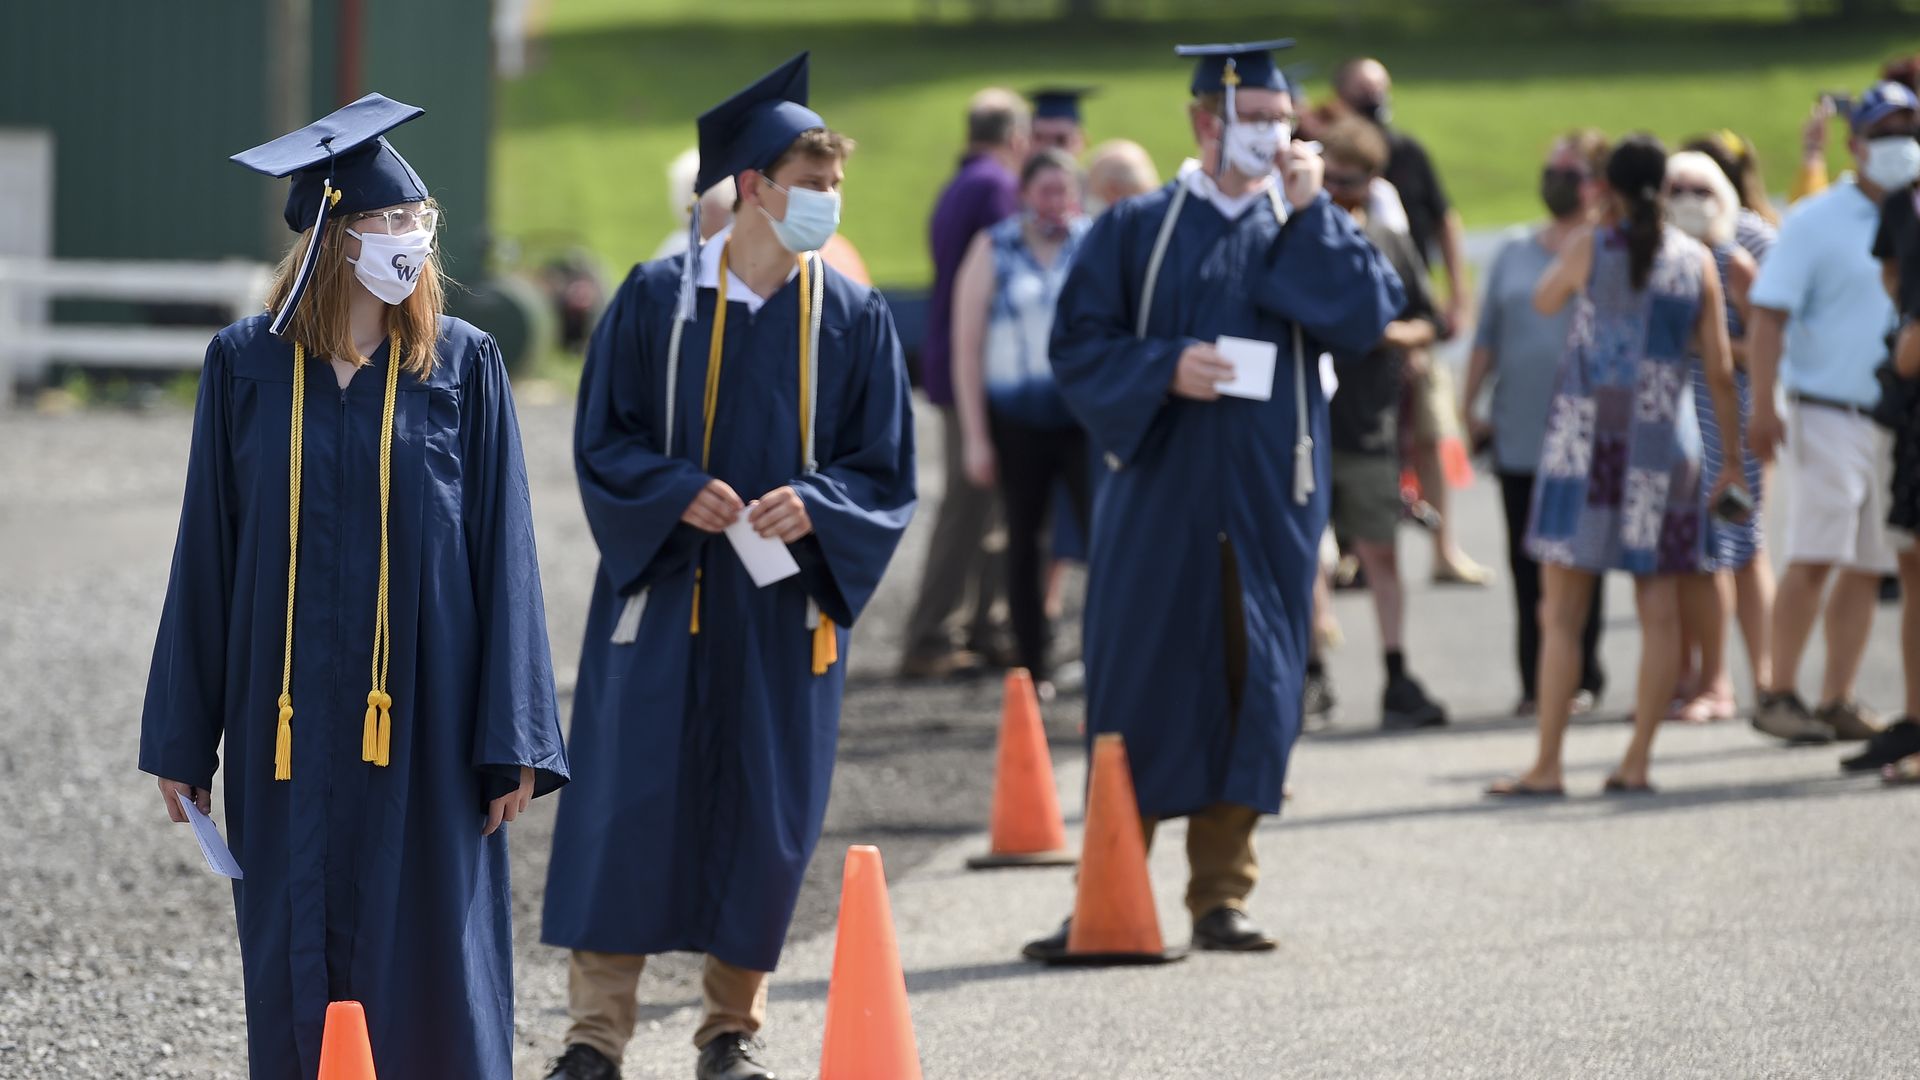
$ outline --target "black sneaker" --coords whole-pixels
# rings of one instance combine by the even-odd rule
[[[1067,954],[1071,922],[1071,916],[1061,923],[1058,929],[1044,937],[1029,941],[1022,948],[1022,957],[1043,962],[1049,962]]]
[[[1337,699],[1330,677],[1323,672],[1316,674],[1307,674],[1303,694],[1303,729],[1310,732],[1321,731],[1330,726],[1337,703]]]
[[[1382,728],[1386,730],[1408,730],[1446,725],[1448,718],[1444,706],[1430,698],[1420,683],[1410,676],[1404,675],[1389,681],[1383,693],[1382,704]]]
[[[592,1047],[576,1043],[568,1046],[563,1054],[549,1065],[550,1072],[546,1075],[545,1080],[620,1080],[620,1071],[617,1065]]]
[[[1876,771],[1909,756],[1920,753],[1920,721],[1910,717],[1898,721],[1871,738],[1860,753],[1841,762],[1842,769],[1849,772]]]
[[[775,1074],[754,1059],[753,1054],[759,1047],[758,1041],[743,1033],[729,1032],[716,1037],[701,1048],[696,1069],[696,1080],[776,1080]]]

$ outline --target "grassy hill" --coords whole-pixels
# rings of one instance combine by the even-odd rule
[[[1555,132],[1588,123],[1616,134],[1643,128],[1669,139],[1728,125],[1757,141],[1774,190],[1785,190],[1798,154],[1800,124],[1817,91],[1862,88],[1888,55],[1920,50],[1920,24],[1908,21],[1793,23],[1783,3],[1586,3],[1590,18],[1569,22],[1561,4],[1309,0],[1282,5],[1223,0],[1113,2],[1125,19],[1082,27],[1020,13],[1051,14],[1053,5],[1000,0],[1004,20],[982,26],[970,20],[977,3],[933,0],[546,0],[529,73],[500,85],[493,220],[497,234],[529,256],[583,243],[616,271],[647,255],[674,224],[663,177],[666,161],[693,142],[693,118],[703,109],[800,48],[814,51],[813,104],[861,144],[849,171],[844,228],[882,283],[920,283],[928,277],[923,235],[927,212],[960,151],[963,103],[974,90],[993,83],[1018,88],[1064,80],[1101,86],[1087,110],[1091,138],[1128,137],[1144,143],[1167,173],[1191,147],[1184,114],[1185,65],[1170,55],[1173,42],[1292,35],[1302,42],[1287,61],[1313,66],[1306,86],[1318,96],[1334,63],[1357,52],[1379,55],[1395,73],[1397,122],[1427,141],[1470,228],[1510,223],[1535,216],[1538,159]]]

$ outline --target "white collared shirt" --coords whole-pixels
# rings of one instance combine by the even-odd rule
[[[1192,195],[1206,199],[1227,220],[1234,221],[1251,206],[1268,198],[1268,191],[1275,179],[1270,175],[1256,182],[1242,196],[1230,197],[1221,192],[1214,178],[1194,159],[1188,158],[1182,162],[1178,175],[1182,177]]]
[[[733,226],[729,225],[707,240],[702,246],[696,271],[696,288],[717,290],[719,286],[718,270],[721,251],[731,234]],[[729,266],[726,294],[730,303],[737,301],[745,304],[750,314],[756,314],[770,299],[755,293]],[[792,280],[798,272],[797,263],[785,280]]]

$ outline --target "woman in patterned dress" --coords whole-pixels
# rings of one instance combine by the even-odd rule
[[[1632,739],[1620,765],[1605,783],[1607,792],[1647,792],[1651,743],[1679,673],[1679,578],[1710,571],[1700,435],[1692,404],[1691,357],[1701,358],[1721,432],[1740,432],[1720,279],[1713,257],[1703,246],[1663,224],[1666,151],[1652,136],[1633,135],[1618,145],[1606,165],[1610,204],[1600,224],[1573,239],[1543,277],[1535,293],[1536,308],[1549,316],[1577,297],[1574,325],[1562,363],[1537,480],[1527,549],[1543,565],[1538,757],[1530,769],[1487,789],[1494,796],[1562,795],[1562,743],[1580,670],[1579,635],[1598,579],[1609,570],[1633,573],[1643,641]],[[1707,489],[1710,495],[1739,482],[1737,460]]]

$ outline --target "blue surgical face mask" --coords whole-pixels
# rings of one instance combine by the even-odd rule
[[[820,249],[832,238],[840,221],[841,197],[838,192],[824,192],[803,188],[782,188],[767,179],[767,185],[787,195],[787,209],[783,219],[774,219],[762,205],[759,210],[766,216],[782,246],[797,254]]]

